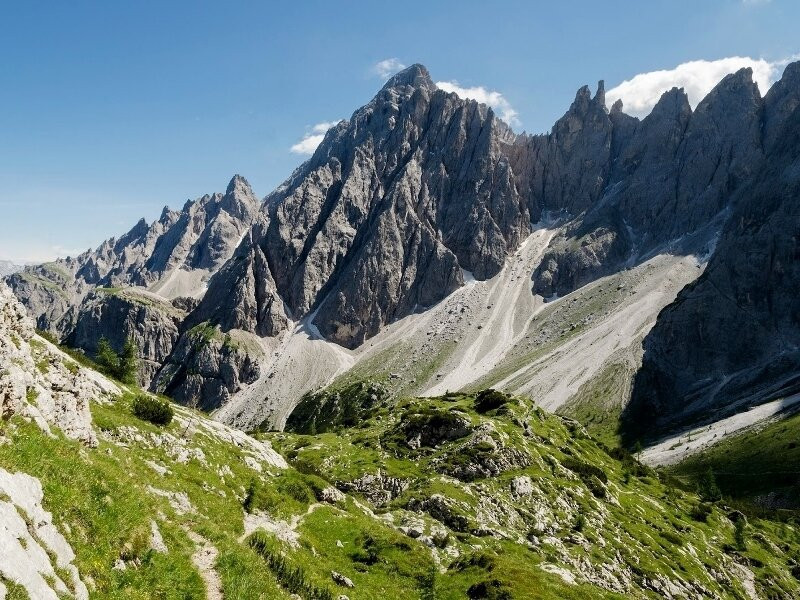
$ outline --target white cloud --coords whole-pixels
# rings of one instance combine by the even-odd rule
[[[753,79],[758,85],[762,95],[766,93],[769,88],[780,76],[785,65],[797,58],[796,56],[774,62],[746,57],[735,56],[712,61],[699,60],[683,63],[672,69],[641,73],[611,89],[606,94],[606,101],[609,106],[618,99],[622,99],[625,112],[640,117],[648,114],[664,92],[674,87],[684,88],[690,103],[694,108],[723,77],[745,67],[751,67],[753,71]]]
[[[373,73],[382,79],[387,79],[407,66],[398,59],[393,57],[382,60],[373,65],[372,70]]]
[[[439,88],[447,92],[453,92],[463,98],[468,98],[487,105],[493,109],[503,121],[512,126],[518,126],[521,124],[518,117],[518,113],[504,96],[500,92],[488,90],[482,86],[470,87],[462,87],[455,81],[442,81],[435,83]]]
[[[291,146],[290,150],[292,153],[304,155],[312,155],[316,149],[323,140],[326,132],[332,127],[336,125],[339,121],[332,121],[330,122],[323,122],[313,125],[309,129],[301,140],[295,144]]]

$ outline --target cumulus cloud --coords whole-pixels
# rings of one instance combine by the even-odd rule
[[[393,57],[382,60],[373,65],[372,70],[373,73],[382,79],[387,79],[407,66],[398,59]]]
[[[503,121],[512,126],[518,126],[521,124],[518,117],[518,113],[501,93],[496,91],[488,90],[482,86],[470,87],[462,87],[455,81],[441,81],[435,83],[439,88],[447,92],[453,92],[463,98],[468,98],[487,105],[493,109]]]
[[[290,151],[293,153],[303,155],[312,155],[324,138],[326,132],[340,121],[332,121],[330,122],[321,122],[310,127],[301,140],[295,144],[291,146]]]
[[[648,114],[664,92],[674,87],[684,88],[692,107],[696,106],[724,76],[745,67],[753,68],[753,78],[763,95],[781,75],[783,67],[797,57],[771,62],[761,59],[735,56],[712,61],[699,60],[683,63],[672,69],[653,71],[639,74],[611,89],[606,94],[606,99],[609,106],[618,99],[622,99],[625,112],[637,116],[644,116]]]

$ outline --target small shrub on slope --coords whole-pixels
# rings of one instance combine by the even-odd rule
[[[475,399],[475,409],[479,414],[484,414],[501,407],[508,403],[510,399],[507,395],[493,389],[486,389],[478,393]]]
[[[167,425],[171,422],[174,415],[174,411],[168,402],[156,398],[145,394],[139,394],[134,399],[132,403],[132,411],[134,415],[140,418],[156,425]]]

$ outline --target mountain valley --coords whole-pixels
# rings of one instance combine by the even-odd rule
[[[0,598],[387,598],[743,598],[800,598],[798,409],[800,390],[800,62],[792,62],[763,96],[748,67],[727,75],[693,108],[684,89],[672,88],[643,119],[627,115],[620,100],[607,107],[604,82],[582,88],[548,134],[515,133],[490,107],[439,88],[422,64],[392,75],[370,102],[330,128],[311,157],[263,200],[236,174],[223,192],[204,195],[77,256],[0,272],[0,558]]]

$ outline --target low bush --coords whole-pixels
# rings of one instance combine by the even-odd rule
[[[707,522],[709,515],[712,513],[713,509],[711,505],[704,503],[700,503],[692,508],[690,512],[690,517],[694,520],[700,522]]]
[[[489,572],[493,570],[496,562],[494,556],[483,552],[475,552],[461,557],[457,559],[450,565],[449,570],[459,571],[463,571],[471,567],[475,567]]]
[[[595,497],[599,499],[604,499],[607,495],[607,490],[605,486],[598,477],[592,475],[584,479],[584,483]]]
[[[601,483],[606,483],[608,479],[606,473],[600,468],[596,466],[571,457],[566,457],[560,462],[563,466],[577,474],[581,479],[585,481],[589,480],[592,476],[597,478]]]
[[[697,490],[700,497],[707,502],[715,502],[720,500],[722,496],[720,489],[717,484],[713,470],[710,467],[700,475],[697,485]]]
[[[494,579],[476,583],[470,586],[467,591],[468,598],[475,600],[511,600],[512,596],[506,585],[499,580]]]
[[[157,425],[167,425],[171,422],[174,415],[174,411],[168,402],[145,394],[139,394],[133,399],[132,406],[132,411],[134,415],[141,419]]]
[[[105,374],[115,378],[124,383],[129,384],[135,384],[137,380],[138,369],[137,348],[132,338],[127,338],[121,352],[117,353],[106,338],[102,337],[98,342],[95,359],[98,366]]]
[[[484,414],[490,411],[495,410],[505,405],[510,401],[510,397],[503,393],[493,389],[487,389],[479,392],[476,396],[474,405],[475,409],[478,413]]]
[[[685,540],[679,535],[667,530],[660,532],[661,535],[666,541],[675,546],[683,546]]]
[[[581,513],[579,513],[573,525],[573,530],[577,532],[582,532],[585,526],[586,522],[585,516]]]

